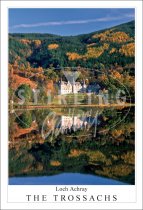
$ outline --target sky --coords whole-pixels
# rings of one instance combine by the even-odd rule
[[[134,9],[130,8],[110,8],[102,9],[98,8],[88,9],[71,9],[67,8],[63,9],[44,9],[46,8],[41,9],[37,8],[38,9],[17,8],[19,9],[9,9],[9,33],[46,33],[62,35],[67,36],[71,35],[84,34],[96,31],[107,28],[127,22],[134,20]]]

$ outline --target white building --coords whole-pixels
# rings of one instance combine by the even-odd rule
[[[87,121],[84,121],[79,118],[80,117],[74,116],[61,116],[61,128],[62,130],[71,129],[73,127],[75,129],[80,129],[82,127],[86,127],[87,123]]]
[[[60,87],[60,92],[61,96],[63,94],[68,94],[73,93],[73,94],[77,93],[83,89],[84,88],[86,88],[85,82],[82,86],[80,82],[74,82],[76,81],[70,82],[69,81],[67,82],[61,80]]]

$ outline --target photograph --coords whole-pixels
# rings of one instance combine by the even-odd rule
[[[8,185],[83,185],[131,185],[135,185],[135,37],[135,8],[8,8],[8,15],[8,128]]]

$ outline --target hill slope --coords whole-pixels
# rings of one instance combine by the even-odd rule
[[[117,64],[123,66],[134,62],[134,45],[135,25],[134,21],[126,23],[108,29],[102,30],[88,34],[86,34],[75,36],[61,36],[49,34],[9,34],[9,61],[12,65],[16,60],[19,65],[24,65],[26,68],[29,62],[32,67],[38,67],[47,68],[51,66],[56,67],[54,68],[71,66],[73,67],[78,66],[92,68],[99,68],[104,65],[105,67],[109,67]]]

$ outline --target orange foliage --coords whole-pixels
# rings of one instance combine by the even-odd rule
[[[130,57],[134,56],[135,52],[135,44],[133,43],[128,43],[130,44],[123,45],[119,51],[120,53],[126,55],[124,56],[129,56]]]
[[[79,155],[86,153],[84,151],[75,149],[73,149],[69,152],[71,153],[67,156],[72,157],[76,157],[81,156]]]
[[[81,59],[83,57],[77,53],[72,53],[68,52],[68,53],[65,54],[67,55],[69,60],[74,60]]]
[[[51,166],[60,166],[61,164],[62,163],[56,160],[51,160],[50,163]]]
[[[112,48],[109,53],[110,54],[114,53],[118,50],[116,48]]]
[[[120,43],[128,41],[132,40],[131,39],[125,32],[114,32],[116,33],[112,33],[111,37],[107,37],[106,41],[107,40],[113,42]]]
[[[21,39],[20,42],[27,45],[27,44],[31,44],[31,40],[25,39]]]
[[[117,32],[113,32],[112,30],[107,30],[109,31],[106,31],[102,33],[93,35],[92,38],[99,38],[101,42],[102,41],[107,41],[111,42],[122,43],[124,42],[133,40],[133,38],[130,38],[129,35],[124,32],[119,32],[121,31]]]
[[[48,80],[46,85],[45,86],[45,90],[46,92],[50,90],[52,94],[53,93],[55,92],[54,83],[53,85],[53,80]]]
[[[93,35],[92,38],[99,38],[101,40],[105,39],[106,36],[110,34],[112,34],[110,33],[114,30],[111,29],[110,30],[106,30],[105,32],[98,34]]]
[[[124,161],[125,163],[132,164],[134,165],[135,163],[135,155],[134,151],[128,151],[128,152],[122,155],[121,157]]]
[[[99,80],[102,81],[103,81],[107,80],[107,76],[104,74],[103,74],[99,76]]]
[[[45,78],[45,77],[42,73],[39,73],[35,74],[36,81],[37,80],[43,82]]]
[[[43,68],[41,67],[37,67],[39,68],[31,68],[30,71],[34,73],[43,73]]]
[[[74,60],[81,59],[85,60],[89,58],[97,58],[101,55],[102,55],[103,52],[109,48],[109,44],[105,43],[104,42],[103,46],[97,47],[91,47],[95,45],[92,45],[96,43],[91,43],[93,44],[87,45],[87,51],[84,55],[80,55],[77,53],[72,52],[72,53],[69,52],[65,55],[67,55],[69,60]]]
[[[104,52],[104,48],[103,47],[99,47],[93,48],[89,47],[88,49],[87,47],[87,53],[85,55],[86,58],[97,58]]]
[[[33,41],[26,39],[21,39],[20,42],[27,45],[28,44],[34,43],[36,47],[39,47],[41,44],[41,40],[31,40]]]
[[[41,44],[41,40],[33,40],[34,43],[36,47],[39,47]]]
[[[111,74],[112,74],[113,77],[117,79],[121,79],[122,77],[122,75],[118,72],[114,70],[113,70]]]
[[[36,83],[32,81],[28,78],[21,77],[17,75],[13,75],[12,81],[12,85],[11,85],[13,89],[17,89],[20,85],[24,84],[28,85],[33,89],[34,89],[38,86],[37,85]]]
[[[31,131],[38,129],[37,128],[37,123],[33,122],[32,121],[31,127],[27,128],[21,128],[16,124],[14,127],[13,137],[16,138],[22,135],[28,134],[32,132]]]
[[[49,44],[48,47],[49,50],[54,49],[56,49],[60,46],[57,44]]]
[[[127,75],[125,76],[124,77],[123,83],[124,82],[126,84],[130,87],[134,88],[135,86],[135,78],[133,76]]]
[[[116,137],[114,138],[121,136],[123,134],[123,130],[119,129],[120,130],[114,129],[111,133],[113,137]]]
[[[109,48],[109,44],[105,43],[103,45],[103,49],[106,50]]]

